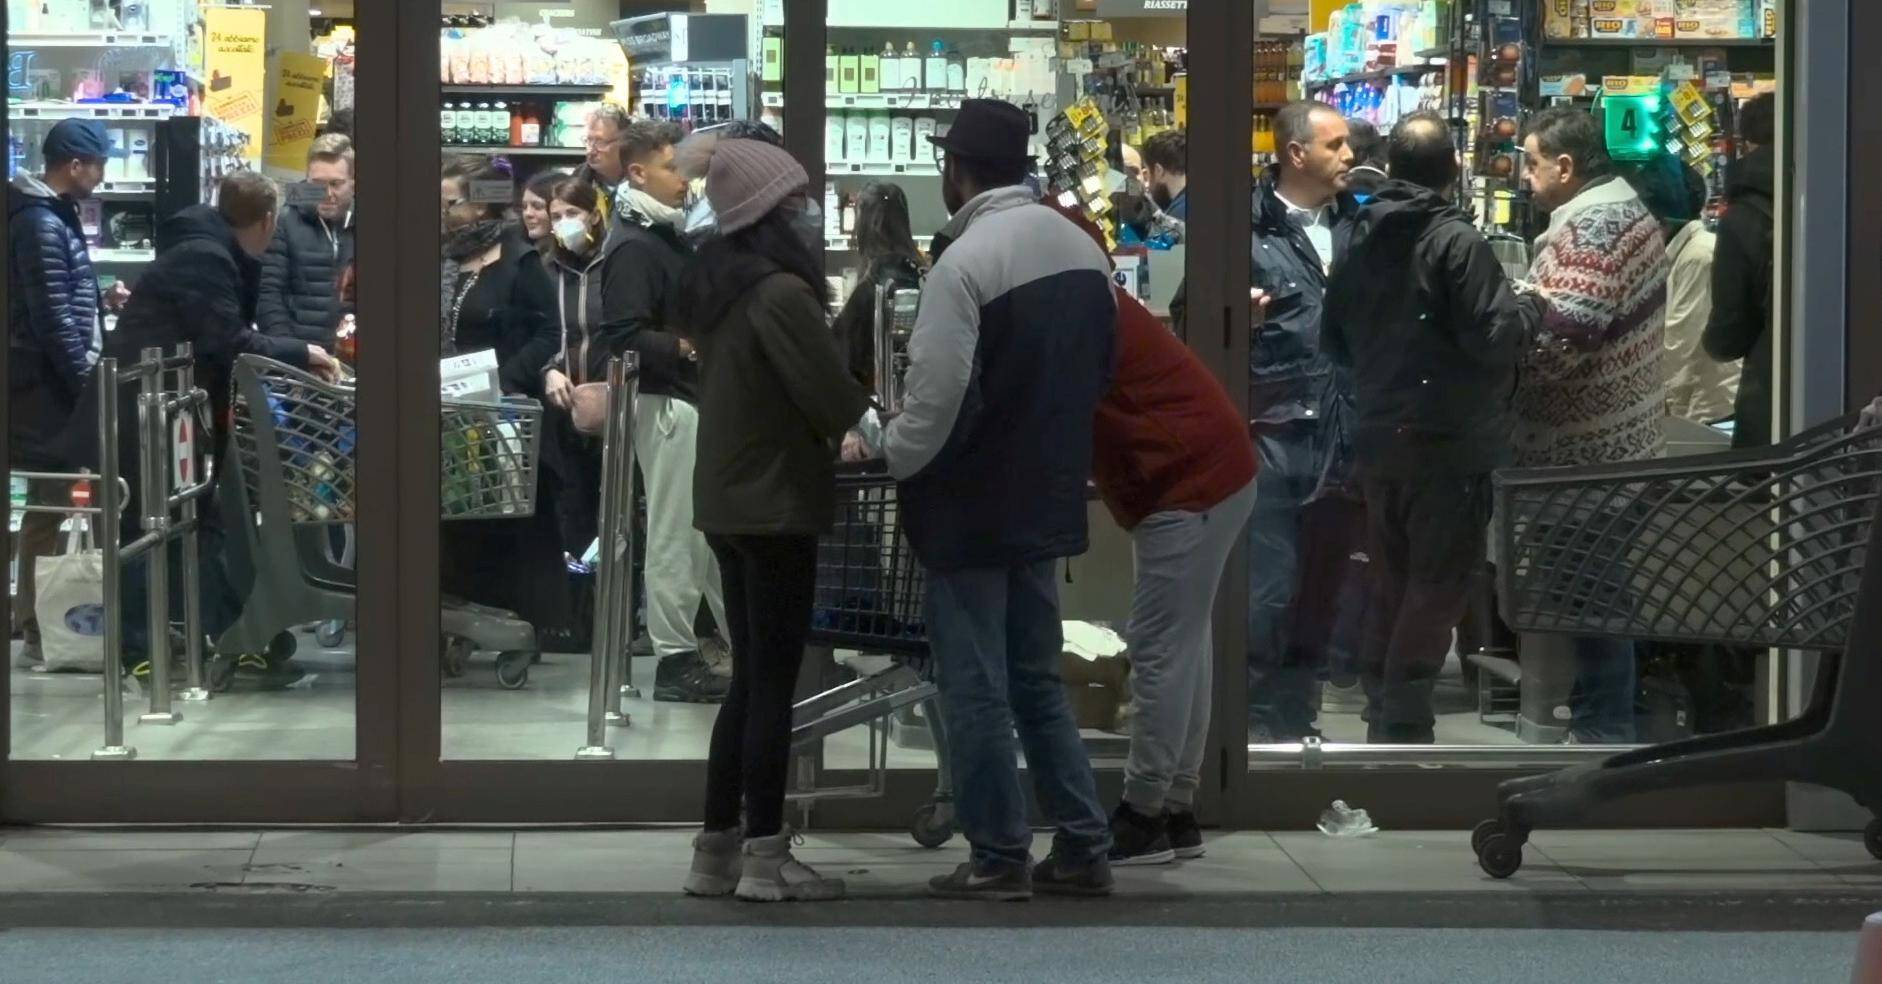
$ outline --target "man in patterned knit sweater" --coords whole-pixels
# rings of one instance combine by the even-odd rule
[[[1548,301],[1535,346],[1523,357],[1515,399],[1514,459],[1519,467],[1580,466],[1657,457],[1664,451],[1665,382],[1662,361],[1668,266],[1662,229],[1631,186],[1613,172],[1600,123],[1586,110],[1560,106],[1534,116],[1525,137],[1526,177],[1536,203],[1551,214],[1547,230],[1538,238],[1529,283]],[[1527,692],[1560,694],[1543,726],[1562,720],[1561,703],[1570,705],[1568,737],[1575,742],[1632,742],[1635,652],[1632,642],[1597,639],[1551,639],[1533,636],[1524,638],[1525,678]]]

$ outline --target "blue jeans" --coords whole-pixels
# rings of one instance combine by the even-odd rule
[[[1020,784],[1014,737],[1016,729],[1043,812],[1057,830],[1053,851],[1074,862],[1105,856],[1111,844],[1108,821],[1097,798],[1093,773],[1058,670],[1062,641],[1054,561],[927,574],[926,613],[956,791],[957,819],[971,847],[975,869],[1029,864],[1031,840],[1025,793]]]
[[[1297,422],[1263,428],[1255,439],[1259,462],[1255,506],[1248,525],[1248,694],[1252,724],[1266,728],[1276,739],[1297,739],[1310,731],[1316,714],[1314,697],[1325,651],[1309,652],[1292,648],[1290,626],[1298,582],[1302,508],[1319,480],[1314,445],[1317,424]]]
[[[1636,645],[1630,640],[1579,637],[1571,640],[1575,656],[1575,682],[1571,703],[1572,713],[1571,732],[1578,741],[1588,744],[1630,744],[1636,740]]]

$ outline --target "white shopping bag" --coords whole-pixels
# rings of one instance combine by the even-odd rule
[[[34,573],[36,590],[35,614],[40,630],[42,653],[46,670],[103,672],[103,553],[93,545],[89,520],[81,516],[72,521],[77,530],[69,535],[67,552],[38,559]]]

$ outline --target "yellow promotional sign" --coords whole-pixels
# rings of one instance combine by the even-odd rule
[[[248,135],[246,155],[252,163],[261,160],[265,131],[264,92],[266,69],[266,10],[245,8],[209,7],[204,9],[205,50],[204,65],[205,78],[203,104],[205,113],[216,118]]]
[[[276,69],[276,102],[268,117],[265,162],[269,168],[298,173],[304,169],[308,152],[314,138],[327,62],[318,56],[293,52],[279,54]]]

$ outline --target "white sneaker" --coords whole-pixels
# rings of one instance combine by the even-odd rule
[[[736,888],[736,897],[749,901],[824,901],[842,899],[847,891],[841,879],[825,878],[792,856],[793,834],[788,828],[771,837],[746,839],[743,848],[743,869]]]

